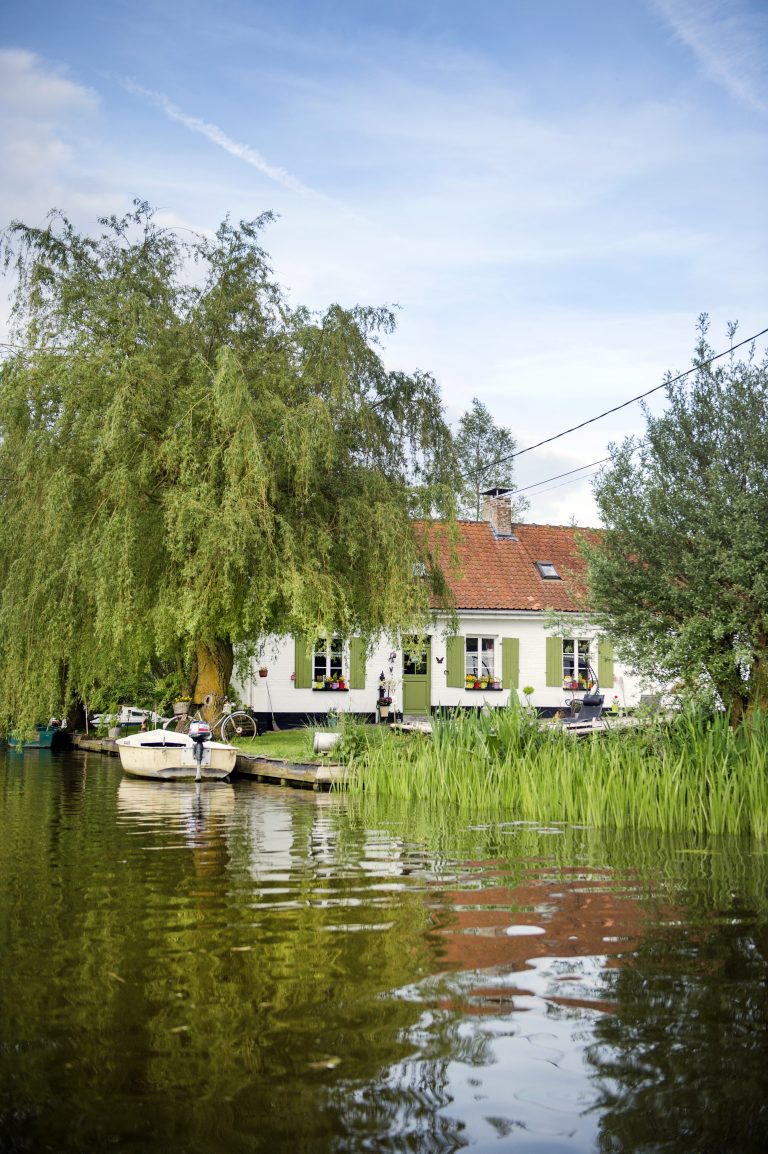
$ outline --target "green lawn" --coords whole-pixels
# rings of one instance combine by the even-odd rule
[[[321,726],[311,726],[305,728],[275,732],[269,731],[254,739],[239,740],[235,743],[245,753],[271,758],[299,762],[321,763],[333,758],[333,753],[314,755],[313,750],[314,733],[319,732],[330,732]],[[388,727],[371,725],[365,727],[367,742],[378,744],[391,736]]]
[[[238,740],[236,744],[245,753],[272,758],[300,762],[320,762],[324,760],[323,755],[315,755],[312,751],[314,735],[318,727],[306,728],[276,732],[269,731],[254,739]]]

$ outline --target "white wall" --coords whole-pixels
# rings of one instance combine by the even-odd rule
[[[294,668],[294,643],[292,639],[270,639],[266,644],[263,659],[251,662],[251,675],[235,685],[242,700],[258,712],[319,714],[330,711],[369,714],[375,711],[381,671],[389,676],[389,658],[394,646],[389,639],[381,638],[366,659],[366,685],[364,689],[345,692],[330,692],[296,688],[292,679]],[[532,703],[538,707],[563,708],[570,695],[558,687],[546,686],[546,631],[543,618],[527,614],[487,615],[462,618],[458,631],[465,636],[495,637],[496,674],[501,678],[501,641],[503,637],[519,638],[520,686],[533,686]],[[510,691],[478,691],[447,687],[446,682],[446,633],[442,625],[432,632],[431,659],[431,698],[433,706],[453,707],[460,705],[477,708],[485,703],[496,707],[508,703]],[[617,659],[614,664],[614,686],[599,686],[608,707],[616,694],[622,707],[638,705],[642,687],[639,678],[632,676]],[[399,651],[394,664],[395,687],[391,693],[395,708],[402,709],[402,662]],[[591,639],[590,661],[597,670],[597,645],[595,629],[574,627],[574,636]],[[260,664],[268,668],[268,676],[262,679],[258,674]],[[346,658],[343,670],[348,677],[350,664]]]
[[[383,637],[366,658],[366,685],[365,689],[340,692],[296,688],[292,678],[294,673],[295,651],[293,638],[272,639],[266,643],[263,659],[251,661],[251,675],[242,682],[234,678],[235,687],[242,701],[257,712],[321,714],[330,711],[364,714],[374,713],[378,696],[379,676],[382,671],[388,676],[392,644]],[[402,690],[399,684],[392,696],[396,707],[400,710],[402,702]],[[401,679],[401,660],[399,652],[395,664],[395,678]],[[349,676],[348,649],[343,665],[344,675]],[[257,672],[262,665],[268,669],[267,678],[261,678]]]
[[[496,674],[501,675],[501,641],[503,637],[516,637],[519,641],[519,699],[523,701],[522,688],[531,685],[534,691],[530,699],[533,706],[562,708],[572,696],[559,687],[546,686],[546,639],[548,635],[543,618],[527,614],[509,614],[502,617],[490,614],[462,618],[458,632],[465,636],[493,637],[495,641]],[[440,657],[446,658],[446,638],[442,630],[433,637],[432,652],[432,700],[434,705],[454,706],[459,705],[477,706],[485,701],[492,706],[507,703],[510,692],[487,692],[446,687],[446,660],[438,661]],[[615,658],[614,665],[614,686],[600,685],[600,692],[605,695],[605,705],[609,707],[615,694],[622,707],[637,706],[642,684]],[[596,672],[598,666],[597,633],[594,628],[574,625],[573,637],[591,640],[590,662]]]

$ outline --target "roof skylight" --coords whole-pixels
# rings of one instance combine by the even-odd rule
[[[560,580],[561,577],[552,561],[537,561],[536,565],[542,578],[552,580]]]

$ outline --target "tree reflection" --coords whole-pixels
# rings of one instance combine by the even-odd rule
[[[635,953],[631,967],[615,972],[613,993],[618,1003],[618,1013],[603,1018],[596,1030],[598,1040],[587,1056],[598,1074],[601,1090],[595,1109],[601,1114],[600,1149],[608,1154],[667,1151],[677,1154],[721,1154],[725,1151],[764,1153],[768,1131],[768,1001],[764,995],[768,976],[768,934],[765,923],[754,925],[755,913],[736,906],[712,919],[719,924],[669,930],[645,941]]]
[[[544,1120],[566,1072],[575,1095],[560,1114],[595,1130],[606,1153],[760,1151],[766,1129],[768,856],[730,840],[716,846],[642,835],[520,828],[513,822],[484,824],[429,808],[358,806],[352,799],[288,794],[246,781],[215,791],[127,789],[98,761],[75,796],[57,773],[12,766],[0,780],[4,837],[0,841],[0,942],[4,979],[0,986],[0,1148],[17,1151],[115,1149],[242,1152],[453,1151],[475,1141],[474,1127],[503,1149]],[[541,931],[534,939],[507,932],[533,921]],[[580,1070],[587,1043],[591,1086]]]

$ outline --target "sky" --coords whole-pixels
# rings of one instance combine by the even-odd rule
[[[332,303],[397,306],[398,328],[383,350],[388,368],[433,372],[453,426],[477,396],[524,449],[661,383],[665,372],[690,368],[699,313],[711,316],[710,342],[717,351],[727,348],[726,323],[738,320],[741,338],[768,327],[768,3],[764,0],[381,0],[183,0],[3,0],[0,28],[0,228],[14,219],[41,225],[51,207],[62,209],[81,230],[97,230],[99,217],[128,210],[134,197],[149,200],[165,223],[206,233],[228,215],[237,220],[275,212],[263,240],[290,300],[320,309]],[[517,459],[515,478],[531,500],[528,521],[598,524],[588,470],[564,482],[547,480],[605,457],[609,445],[645,429],[637,403]],[[8,339],[7,283],[0,299],[0,341]],[[663,391],[649,400],[653,413],[663,410]]]

